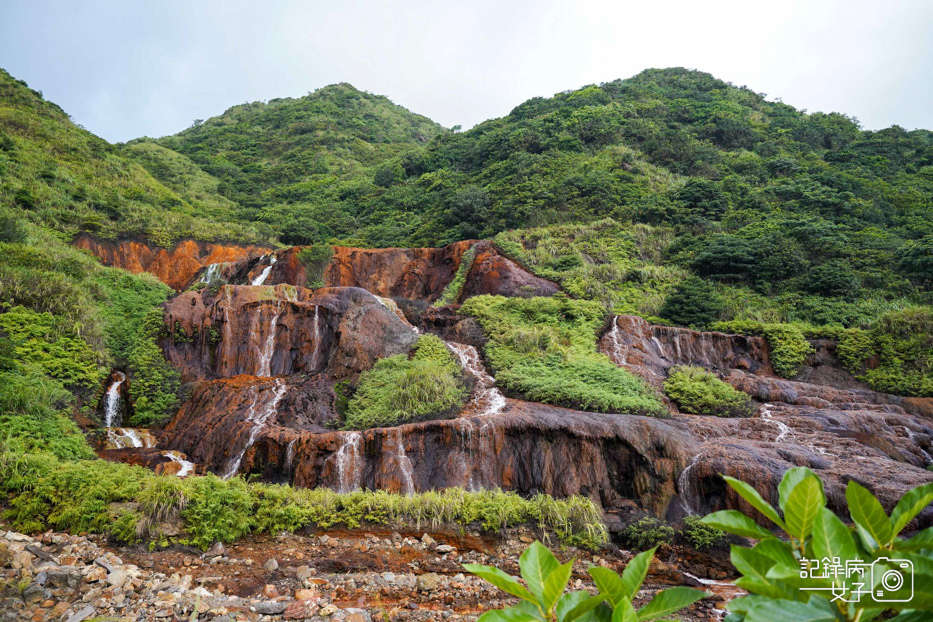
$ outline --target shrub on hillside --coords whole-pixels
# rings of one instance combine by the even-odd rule
[[[460,367],[450,351],[440,339],[432,335],[424,335],[417,340],[410,358],[403,354],[385,358],[377,361],[373,368],[361,373],[357,390],[349,401],[346,413],[346,428],[358,430],[375,427],[391,426],[414,421],[449,417],[462,404],[467,394]]]
[[[786,378],[795,378],[808,355],[812,353],[813,349],[800,326],[786,323],[766,323],[749,320],[734,320],[714,323],[710,328],[722,332],[764,336],[768,342],[770,362],[775,372],[780,376]]]
[[[628,525],[621,533],[623,541],[634,550],[643,551],[662,544],[669,544],[673,541],[675,533],[672,527],[653,517],[646,516]]]
[[[750,417],[754,412],[754,407],[750,396],[735,389],[709,372],[699,367],[681,366],[672,369],[664,385],[665,394],[676,403],[681,411],[689,414],[726,417]]]
[[[318,244],[302,249],[298,254],[298,259],[305,269],[307,286],[313,289],[319,288],[324,286],[324,273],[333,256],[333,247],[328,244]]]
[[[461,308],[461,313],[475,317],[489,338],[485,351],[499,385],[530,400],[587,410],[661,416],[668,414],[658,397],[637,377],[618,367],[596,349],[596,332],[603,324],[606,313],[602,305],[594,301],[571,300],[561,294],[550,298],[507,298],[500,296],[478,296],[468,299]]]
[[[705,327],[718,318],[723,309],[722,299],[714,286],[710,283],[697,277],[690,277],[674,288],[667,296],[659,312],[660,316],[671,321],[676,324],[699,329]]]

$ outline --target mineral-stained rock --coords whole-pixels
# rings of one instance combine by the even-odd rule
[[[588,413],[510,399],[507,410],[499,415],[427,422],[357,432],[329,432],[310,426],[303,430],[282,425],[293,409],[280,406],[265,421],[241,459],[239,471],[261,473],[268,479],[309,487],[322,485],[347,491],[359,487],[407,492],[454,486],[473,487],[500,487],[525,493],[543,492],[560,497],[583,494],[609,507],[625,497],[662,512],[675,492],[676,475],[685,466],[697,441],[681,423],[636,416]],[[274,393],[269,381],[245,378],[216,381],[195,395],[171,425],[169,444],[210,469],[222,473],[245,447],[254,425],[247,422],[252,402],[247,395],[254,386],[271,400]]]
[[[460,295],[460,301],[472,296],[486,294],[513,297],[551,296],[560,289],[555,283],[533,275],[517,264],[499,253],[491,242],[481,242],[476,245],[476,254]]]
[[[415,331],[376,297],[359,288],[322,288],[315,291],[287,285],[273,287],[225,286],[215,294],[205,290],[180,294],[165,305],[165,322],[170,336],[163,339],[163,348],[169,361],[180,370],[184,381],[232,376],[245,373],[262,376],[326,372],[332,378],[348,377],[371,367],[378,358],[408,351],[417,338]]]
[[[615,317],[609,329],[600,340],[600,350],[606,354],[617,364],[639,375],[654,386],[661,386],[670,367],[677,365],[694,365],[721,372],[736,369],[744,370],[754,374],[773,375],[768,358],[768,347],[765,338],[733,335],[716,332],[703,332],[682,328],[652,325],[643,319],[635,316],[620,315]]]
[[[198,272],[208,265],[235,261],[262,255],[269,250],[261,247],[199,242],[187,240],[181,242],[172,249],[167,249],[151,245],[139,240],[125,240],[119,241],[99,240],[82,233],[74,242],[77,247],[89,251],[106,265],[125,269],[135,274],[149,272],[176,290],[181,290],[188,286]]]

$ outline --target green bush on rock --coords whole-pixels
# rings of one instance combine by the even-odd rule
[[[507,298],[500,296],[476,296],[466,300],[459,312],[476,318],[489,338],[485,351],[499,385],[530,400],[586,410],[660,416],[668,413],[658,398],[640,379],[618,367],[596,349],[596,334],[607,316],[604,307],[596,301],[572,300],[560,294],[550,298]]]
[[[361,374],[356,392],[349,401],[346,412],[346,428],[356,430],[376,427],[392,426],[414,421],[449,417],[462,404],[467,394],[460,367],[450,351],[440,339],[432,335],[424,335],[419,338],[414,347],[412,356],[398,355],[379,360],[373,368]]]
[[[665,394],[676,403],[681,411],[689,414],[725,417],[750,417],[754,412],[754,407],[750,396],[734,388],[701,367],[681,366],[673,368],[664,384]]]

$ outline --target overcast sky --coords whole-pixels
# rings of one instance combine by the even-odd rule
[[[340,81],[389,98],[448,127],[459,124],[467,128],[486,119],[501,116],[529,98],[634,75],[644,68],[682,66],[699,69],[810,111],[840,111],[857,117],[868,130],[891,126],[933,128],[933,1],[861,0],[755,2],[620,0],[605,2],[466,0],[451,2],[330,0],[326,1],[140,0],[106,1],[0,0],[0,65],[64,108],[80,125],[111,141],[176,133],[196,119],[217,115],[233,104],[303,94]]]

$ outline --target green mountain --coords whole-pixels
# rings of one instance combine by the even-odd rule
[[[68,239],[83,230],[100,236],[138,235],[166,245],[181,237],[251,241],[265,238],[263,233],[253,225],[236,219],[232,204],[216,197],[205,200],[189,190],[170,188],[158,181],[121,149],[76,126],[60,107],[43,99],[41,93],[29,89],[27,84],[0,70],[0,208],[17,210],[31,221],[59,232]]]

